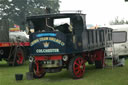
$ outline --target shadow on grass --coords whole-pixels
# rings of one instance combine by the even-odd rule
[[[25,66],[29,64],[28,60],[27,62],[26,60],[23,65],[11,66],[9,66],[7,62],[3,60],[4,61],[0,61],[0,66],[1,70],[3,68],[12,68]]]
[[[45,78],[41,78],[41,80],[51,82],[65,81],[68,80],[79,80],[83,79],[87,77],[90,77],[90,75],[94,76],[92,75],[99,71],[103,69],[96,69],[95,66],[91,65],[93,66],[87,66],[85,72],[85,73],[83,77],[84,78],[78,79],[73,79],[68,70],[64,69],[60,72],[56,73],[48,73],[43,77]]]
[[[55,82],[67,80],[72,79],[70,75],[68,70],[64,69],[60,72],[54,73],[48,73],[44,76],[45,77],[41,79],[51,82]]]

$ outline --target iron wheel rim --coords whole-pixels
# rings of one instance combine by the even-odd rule
[[[80,77],[82,77],[85,71],[85,66],[84,59],[80,57],[78,57],[74,62],[73,69],[73,73],[74,71],[75,76],[79,78]]]

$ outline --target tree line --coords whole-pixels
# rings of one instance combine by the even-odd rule
[[[0,0],[0,18],[1,20],[6,18],[7,19],[9,20],[10,24],[10,26],[13,26],[15,24],[19,25],[22,30],[26,29],[25,28],[25,24],[24,26],[26,18],[26,17],[34,15],[39,15],[47,13],[45,11],[46,7],[51,8],[51,12],[54,13],[58,12],[59,10],[59,8],[60,4],[59,6],[60,1],[58,0]]]
[[[110,20],[110,25],[117,25],[128,24],[128,21],[124,19],[121,19],[120,21],[119,17],[116,17],[115,20],[111,21]]]

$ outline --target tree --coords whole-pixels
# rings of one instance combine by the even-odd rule
[[[51,12],[58,12],[59,6],[59,0],[0,0],[0,9],[1,7],[0,12],[1,12],[0,17],[1,19],[6,17],[7,18],[8,18],[11,23],[21,25],[19,26],[23,29],[25,29],[24,24],[25,24],[25,20],[27,16],[35,15],[44,14],[45,12],[45,8],[47,7],[51,8]]]
[[[119,17],[116,17],[115,20],[110,22],[110,25],[119,25],[124,24],[128,24],[128,21],[123,19],[119,20]]]

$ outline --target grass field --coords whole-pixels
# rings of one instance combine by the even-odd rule
[[[28,72],[28,63],[24,64],[26,65],[15,67],[9,67],[5,61],[0,62],[0,85],[128,85],[128,60],[125,61],[125,66],[123,67],[114,67],[114,69],[113,70],[110,66],[110,68],[100,69],[95,69],[95,67],[93,66],[87,66],[86,69],[84,77],[81,79],[76,79],[78,80],[72,79],[67,70],[64,70],[58,73],[53,73],[49,74],[49,73],[43,78],[39,79],[29,80],[26,79],[26,72]],[[17,73],[22,73],[23,75],[23,80],[19,81],[16,81],[15,78],[15,74]]]

